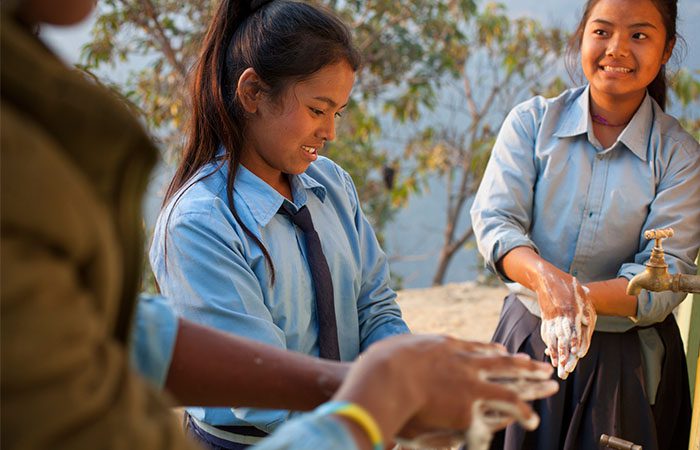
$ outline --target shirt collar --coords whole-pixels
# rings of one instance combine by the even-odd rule
[[[234,186],[234,190],[245,203],[254,219],[261,227],[265,227],[285,203],[287,208],[296,211],[307,203],[307,191],[311,191],[315,195],[323,202],[326,195],[326,188],[305,173],[290,176],[290,181],[294,203],[289,201],[272,187],[242,165],[238,169]]]
[[[569,103],[563,112],[562,117],[554,133],[554,137],[571,137],[580,135],[588,132],[590,118],[589,109],[589,85],[579,93],[579,95],[574,101]]]
[[[617,141],[621,142],[635,154],[639,158],[643,161],[647,161],[647,149],[654,116],[653,101],[647,92],[644,99],[632,118],[619,137]]]
[[[654,113],[651,99],[648,92],[640,106],[618,138],[618,142],[621,142],[641,160],[646,161],[647,145]],[[555,137],[571,137],[583,134],[588,134],[592,137],[592,120],[590,116],[590,99],[589,92],[590,88],[588,84],[575,100],[569,104],[562,115],[562,119],[554,133]]]

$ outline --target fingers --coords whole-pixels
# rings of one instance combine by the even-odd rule
[[[594,330],[595,324],[595,320],[594,318],[592,326],[583,327],[582,334],[582,344],[580,350],[579,348],[578,357],[580,358],[584,357],[587,353],[590,347],[592,337]]]
[[[556,317],[553,322],[557,339],[557,346],[558,356],[557,354],[558,365],[562,365],[567,361],[569,357],[573,331],[573,322],[567,317]]]
[[[554,367],[557,367],[558,363],[558,351],[557,349],[558,341],[553,320],[547,320],[543,318],[540,329],[541,336],[543,341],[547,347],[545,350],[545,354],[549,356]]]
[[[490,432],[498,431],[509,424],[508,418],[516,421],[527,430],[534,430],[539,424],[539,418],[530,405],[516,397],[506,400],[492,399],[486,399],[473,405],[474,417],[473,421],[480,421],[485,424]]]
[[[463,357],[468,358],[467,364],[471,367],[477,367],[480,375],[484,374],[487,376],[503,376],[507,378],[515,376],[531,379],[548,379],[551,375],[552,369],[549,364],[531,359],[528,355],[520,353],[521,354],[509,354],[494,356],[486,355],[464,354]]]
[[[485,355],[508,355],[509,353],[506,348],[506,347],[499,343],[492,343],[469,341],[464,341],[458,340],[460,344],[465,351],[471,353],[475,353]]]
[[[580,358],[584,356],[588,350],[593,329],[583,325],[582,314],[577,313],[575,320],[562,316],[542,321],[541,331],[543,341],[547,346],[544,353],[551,358],[553,366],[557,367],[557,374],[559,378],[566,379],[569,373],[573,372]],[[593,322],[596,318],[593,314]]]
[[[506,382],[500,381],[497,383],[517,394],[520,399],[526,401],[531,401],[548,397],[552,395],[558,391],[559,385],[556,381],[551,379],[545,380],[535,380],[516,379]]]

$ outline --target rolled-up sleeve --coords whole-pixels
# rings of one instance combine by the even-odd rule
[[[526,246],[538,251],[536,246],[528,235],[532,219],[533,189],[536,179],[536,169],[534,159],[534,144],[535,126],[534,119],[518,108],[514,108],[506,118],[495,143],[481,183],[471,208],[471,220],[479,251],[484,258],[486,267],[505,281],[511,281],[498,271],[496,265],[499,260],[515,247]]]
[[[172,308],[163,297],[155,295],[141,295],[138,300],[131,337],[130,354],[130,360],[133,367],[152,384],[163,389],[172,358],[178,327],[178,319]]]
[[[393,335],[411,333],[401,316],[401,312],[396,301],[397,294],[390,286],[390,272],[387,257],[378,242],[372,227],[359,206],[359,200],[357,192],[350,176],[342,170],[346,190],[355,208],[355,225],[359,237],[362,277],[360,292],[357,300],[358,316],[360,331],[360,344],[361,350],[365,350],[372,343]]]
[[[673,228],[674,236],[664,240],[662,244],[670,274],[695,274],[697,269],[694,262],[700,246],[700,182],[700,147],[679,146],[672,156],[669,164],[659,184],[656,195],[649,208],[649,214],[642,230],[669,228]],[[637,297],[638,310],[636,318],[638,326],[649,325],[664,320],[685,297],[686,293],[660,292],[652,292],[643,289]],[[643,235],[639,237],[641,251],[634,256],[634,263],[622,264],[617,276],[629,279],[646,269],[644,264],[649,260],[655,241],[646,239]]]

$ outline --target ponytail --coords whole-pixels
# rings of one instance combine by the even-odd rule
[[[270,271],[273,285],[275,276],[274,266],[268,251],[260,240],[240,219],[233,202],[233,191],[236,174],[241,162],[241,151],[245,139],[247,119],[236,92],[239,78],[247,68],[252,68],[265,84],[267,96],[276,101],[291,83],[306,79],[325,66],[344,60],[355,70],[359,68],[361,56],[353,44],[349,28],[334,14],[325,8],[291,0],[221,0],[205,35],[200,55],[192,73],[192,82],[190,88],[191,107],[186,144],[178,167],[164,198],[163,207],[180,191],[176,203],[186,188],[208,176],[189,182],[202,167],[216,159],[216,153],[221,146],[225,149],[225,157],[220,163],[228,166],[226,191],[228,207],[247,236],[260,247]]]

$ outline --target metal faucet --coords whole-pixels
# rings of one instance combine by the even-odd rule
[[[668,266],[665,261],[661,241],[666,238],[672,237],[674,233],[672,228],[656,230],[654,229],[645,231],[644,236],[647,239],[655,239],[655,245],[652,250],[650,258],[646,265],[646,269],[632,278],[629,282],[627,288],[627,294],[637,296],[642,289],[656,292],[663,291],[683,292],[692,293],[700,293],[700,276],[695,275],[677,274],[672,275],[668,273]]]

